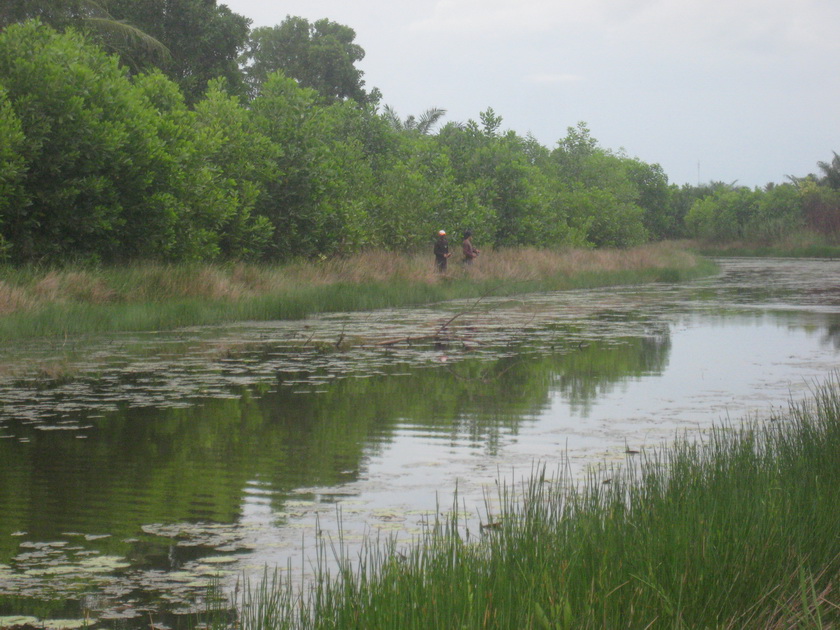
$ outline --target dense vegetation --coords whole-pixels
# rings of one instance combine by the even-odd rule
[[[840,227],[840,158],[819,165],[825,173],[758,190],[717,183],[696,187],[671,185],[661,167],[600,147],[583,122],[573,127],[551,149],[502,128],[502,118],[489,108],[475,121],[440,123],[445,110],[433,109],[403,120],[381,101],[378,89],[367,90],[356,64],[364,55],[351,28],[324,19],[313,23],[292,16],[276,27],[249,30],[249,20],[210,0],[172,0],[165,9],[150,0],[13,0],[0,11],[0,262],[15,264],[83,262],[270,260],[332,256],[371,247],[402,250],[428,245],[435,231],[473,228],[481,246],[629,246],[660,239],[693,236],[710,240],[775,239],[805,232],[832,237]]]

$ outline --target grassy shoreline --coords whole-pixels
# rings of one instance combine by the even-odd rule
[[[580,484],[537,468],[522,486],[499,484],[499,508],[471,538],[465,539],[456,504],[452,514],[435,522],[421,539],[407,549],[371,542],[357,558],[346,558],[339,543],[320,542],[319,568],[313,585],[302,593],[278,573],[243,591],[236,603],[240,630],[277,630],[287,628],[696,628],[834,628],[840,621],[840,541],[836,506],[840,503],[840,386],[836,378],[815,390],[812,398],[765,422],[750,420],[739,426],[724,425],[698,437],[684,435],[660,450],[629,456],[624,467],[595,471]],[[325,558],[336,553],[340,569],[331,576]],[[230,627],[219,615],[215,627]]]
[[[531,249],[488,251],[470,269],[454,261],[445,277],[435,273],[429,256],[373,252],[317,263],[298,263],[274,267],[240,264],[226,266],[188,265],[173,266],[149,264],[126,268],[0,270],[0,340],[105,332],[170,330],[181,327],[251,320],[296,319],[323,312],[363,310],[424,304],[453,299],[664,281],[674,282],[711,274],[715,269],[713,263],[666,243],[625,250],[573,250],[562,252]]]
[[[768,257],[791,258],[823,258],[827,259],[840,258],[840,245],[825,240],[812,235],[792,235],[788,240],[774,243],[761,243],[736,241],[725,243],[711,243],[696,241],[688,241],[682,242],[686,248],[705,256],[720,257]]]

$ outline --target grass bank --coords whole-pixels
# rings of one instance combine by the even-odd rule
[[[773,242],[763,242],[735,241],[723,243],[715,243],[696,241],[689,241],[683,242],[683,246],[690,250],[706,256],[749,257],[815,258],[840,258],[840,244],[821,235],[807,232],[794,232],[783,239]]]
[[[674,282],[712,273],[715,267],[698,256],[664,243],[627,250],[576,250],[561,252],[531,249],[516,249],[485,252],[471,268],[454,261],[445,277],[434,271],[431,256],[372,252],[317,263],[309,262],[270,267],[253,264],[180,266],[149,264],[123,268],[69,269],[6,269],[0,271],[0,340],[114,331],[146,331],[247,320],[295,319],[318,313],[416,305],[451,299],[659,281]]]
[[[840,386],[834,381],[816,390],[813,398],[766,422],[720,427],[696,440],[684,435],[673,446],[633,456],[619,469],[597,471],[577,485],[559,473],[551,477],[539,469],[524,484],[499,488],[500,509],[467,541],[457,515],[437,522],[417,544],[405,549],[371,543],[356,559],[341,558],[337,576],[324,569],[331,548],[323,542],[316,582],[302,595],[279,576],[247,589],[238,597],[238,627],[242,630],[277,630],[285,628],[477,628],[702,628],[741,629],[836,628],[840,622],[840,515]]]

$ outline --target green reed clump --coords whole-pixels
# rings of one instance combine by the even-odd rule
[[[788,413],[763,423],[748,421],[741,426],[726,425],[694,438],[685,434],[672,446],[628,458],[624,466],[592,471],[582,483],[574,483],[563,469],[551,476],[540,466],[521,484],[499,484],[498,506],[476,533],[469,531],[456,512],[435,522],[418,542],[402,550],[393,542],[370,542],[351,563],[340,542],[335,549],[319,547],[317,576],[308,588],[296,596],[288,581],[264,585],[239,602],[241,630],[289,628],[798,628],[828,628],[840,625],[840,511],[840,384],[834,380],[816,390],[811,401],[792,405]],[[339,560],[335,576],[327,569],[331,552]]]

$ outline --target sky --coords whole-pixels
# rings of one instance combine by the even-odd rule
[[[252,27],[279,25],[288,15],[314,20],[325,18],[353,28],[366,57],[356,66],[364,72],[365,88],[380,88],[383,105],[390,105],[403,118],[437,107],[448,111],[442,122],[478,121],[489,107],[502,119],[502,130],[531,135],[550,149],[576,124],[584,121],[601,147],[661,166],[671,182],[681,185],[719,181],[752,187],[787,181],[787,177],[819,173],[818,161],[830,162],[840,143],[840,0],[217,0],[252,20]]]

